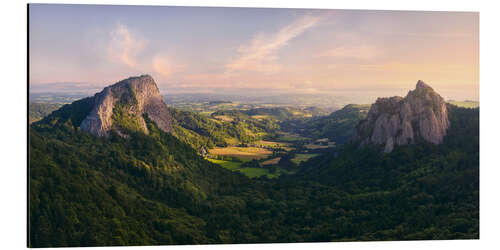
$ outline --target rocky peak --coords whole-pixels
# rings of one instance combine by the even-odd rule
[[[145,115],[157,125],[162,130],[166,132],[171,132],[171,119],[165,103],[153,78],[147,74],[141,76],[128,78],[105,88],[93,97],[93,107],[90,112],[82,122],[80,126],[82,130],[87,131],[98,136],[108,136],[110,130],[115,129],[120,135],[125,135],[127,130],[138,131],[149,133],[143,116]]]
[[[427,90],[434,91],[431,87],[421,80],[418,80],[417,83],[415,91],[416,90]]]
[[[395,145],[403,145],[413,143],[419,138],[435,144],[441,143],[449,126],[446,104],[443,98],[424,82],[420,80],[417,83],[415,90],[409,91],[408,95],[404,98],[400,97],[380,98],[372,105],[366,119],[360,122],[357,127],[357,132],[356,139],[360,141],[362,145],[373,144],[384,145],[384,152],[391,152]]]

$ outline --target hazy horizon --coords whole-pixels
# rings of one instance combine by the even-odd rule
[[[29,22],[30,76],[30,92],[94,92],[130,76],[148,74],[153,76],[163,94],[198,93],[222,93],[240,95],[316,94],[353,96],[358,95],[370,100],[376,97],[403,95],[413,88],[419,79],[429,84],[446,99],[479,101],[479,13],[468,12],[337,10],[195,7],[83,5],[58,5],[30,4]]]

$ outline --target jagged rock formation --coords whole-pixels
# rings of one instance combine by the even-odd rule
[[[360,122],[357,126],[357,133],[355,139],[359,140],[362,145],[373,144],[384,145],[384,152],[391,152],[395,145],[402,145],[414,143],[417,137],[435,144],[441,143],[449,126],[448,115],[445,100],[429,86],[419,79],[415,90],[409,92],[405,98],[400,97],[378,98],[375,104],[372,105],[366,119]]]
[[[168,133],[171,133],[171,119],[166,105],[153,78],[148,75],[144,75],[137,77],[131,77],[115,84],[107,87],[93,97],[93,107],[90,112],[82,122],[80,128],[93,134],[99,136],[108,136],[110,131],[113,129],[123,136],[126,130],[141,131],[148,134],[148,130],[144,118],[144,114],[151,120],[162,130]]]

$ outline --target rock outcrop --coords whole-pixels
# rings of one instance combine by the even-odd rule
[[[400,97],[380,98],[372,105],[366,119],[360,122],[356,127],[357,133],[355,139],[360,141],[361,145],[375,144],[384,146],[384,152],[391,152],[395,145],[402,145],[414,143],[419,138],[432,143],[437,144],[441,143],[449,126],[448,115],[445,100],[429,86],[419,79],[415,90],[409,92],[405,98]]]
[[[93,134],[99,136],[108,136],[110,131],[114,129],[123,136],[126,129],[138,130],[148,134],[148,130],[144,118],[144,114],[159,127],[158,128],[170,134],[171,130],[171,118],[166,105],[153,78],[148,75],[143,75],[138,77],[131,77],[115,84],[107,87],[93,97],[93,107],[90,112],[82,122],[80,128]]]

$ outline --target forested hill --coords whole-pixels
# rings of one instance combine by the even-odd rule
[[[30,234],[30,247],[67,246],[124,245],[205,243],[212,242],[207,238],[204,221],[195,216],[208,209],[205,201],[221,195],[249,187],[249,179],[241,175],[222,168],[203,159],[191,147],[159,129],[146,117],[149,135],[140,132],[132,133],[126,139],[113,132],[109,138],[99,138],[81,130],[78,126],[90,107],[89,98],[64,106],[41,121],[33,124],[30,129]]]
[[[62,104],[54,103],[29,103],[28,111],[29,123],[30,123],[41,120],[44,117],[48,115],[52,112],[58,109],[62,106]]]
[[[347,143],[352,139],[355,133],[355,128],[359,121],[365,118],[371,105],[349,104],[339,110],[334,112],[327,116],[323,116],[307,118],[288,120],[281,122],[280,126],[282,130],[302,135],[316,139],[322,138],[326,138],[339,144]]]
[[[479,238],[479,109],[449,108],[450,127],[442,145],[419,144],[395,148],[393,152],[385,154],[371,148],[360,149],[355,145],[347,145],[338,149],[338,155],[325,155],[306,162],[307,170],[292,176],[285,176],[272,180],[264,178],[250,179],[238,173],[226,170],[205,160],[189,145],[157,128],[154,122],[144,117],[149,133],[131,132],[127,138],[112,132],[109,138],[95,136],[80,130],[79,125],[89,111],[89,98],[65,106],[30,127],[29,163],[30,183],[29,209],[30,247],[37,247],[174,244],[187,244],[375,240],[440,239]]]
[[[217,146],[227,146],[229,142],[248,143],[262,139],[261,134],[275,131],[279,128],[276,123],[268,120],[262,120],[251,119],[246,116],[237,116],[233,117],[228,121],[213,118],[217,113],[210,116],[203,115],[190,111],[185,111],[174,108],[168,108],[173,120],[173,135],[182,141],[190,145],[197,150],[201,147],[210,148]]]
[[[380,153],[380,146],[361,148],[356,144],[347,145],[338,152],[338,156],[326,155],[308,162],[312,168],[293,176],[282,178],[282,182],[297,185],[307,185],[300,182],[314,183],[328,187],[333,192],[326,196],[344,195],[345,199],[338,200],[335,204],[336,209],[344,209],[357,215],[352,217],[347,216],[342,219],[344,227],[352,228],[357,236],[362,232],[373,231],[364,235],[382,239],[432,239],[455,238],[479,238],[479,109],[460,108],[448,104],[449,117],[451,126],[442,144],[438,145],[422,141],[412,145],[398,146],[390,153]]]

